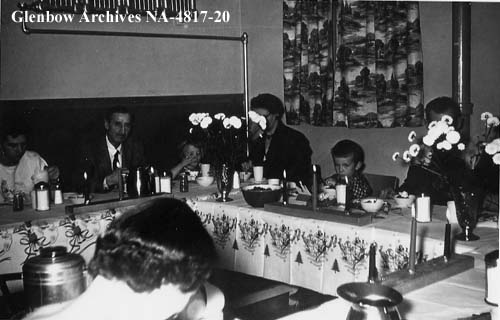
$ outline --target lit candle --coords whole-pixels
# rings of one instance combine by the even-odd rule
[[[416,218],[412,218],[411,223],[410,243],[409,262],[409,272],[412,274],[416,273],[415,272],[416,254],[416,243],[417,223]]]
[[[288,201],[287,184],[286,169],[284,169],[283,172],[283,190],[282,188],[283,194],[283,205],[287,205]]]
[[[313,172],[312,191],[312,203],[313,211],[316,211],[317,209],[317,199],[318,195],[317,184],[317,176],[316,165],[313,165]]]
[[[84,197],[84,204],[89,204],[90,200],[90,193],[88,179],[87,173],[85,170],[84,175],[84,191],[83,189]]]

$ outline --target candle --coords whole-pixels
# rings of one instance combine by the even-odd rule
[[[87,173],[85,170],[84,175],[84,191],[83,189],[84,197],[84,204],[89,204],[90,200],[90,193],[88,179]]]
[[[416,203],[416,218],[418,222],[431,222],[431,218],[430,197],[426,197],[423,193],[422,196],[417,198]]]
[[[373,243],[370,245],[369,256],[369,271],[368,282],[372,283],[376,282],[377,278],[376,259],[376,245],[377,244]]]
[[[451,245],[450,241],[451,229],[451,225],[448,220],[448,222],[445,225],[445,231],[444,250],[444,254],[445,260],[447,260],[451,258]]]
[[[282,188],[283,194],[283,205],[287,205],[288,201],[287,184],[286,169],[284,169],[283,172],[283,180],[282,185],[283,183],[283,190]]]
[[[316,165],[313,165],[313,173],[312,192],[312,203],[313,211],[316,211],[317,209],[317,199],[318,195],[317,184],[317,176]]]
[[[341,184],[337,183],[335,187],[336,190],[337,202],[338,205],[345,205],[346,203],[346,197],[347,187],[345,184]]]
[[[416,253],[416,243],[417,223],[416,218],[412,218],[411,223],[410,243],[409,262],[409,271],[412,275],[413,274],[415,273]]]
[[[119,200],[122,200],[123,198],[123,186],[122,173],[122,169],[120,168],[118,168],[119,173],[118,182]]]

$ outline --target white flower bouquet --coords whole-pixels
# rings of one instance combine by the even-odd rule
[[[234,168],[244,161],[246,156],[246,144],[247,140],[246,133],[246,125],[244,119],[236,116],[227,116],[223,113],[216,113],[213,117],[208,113],[193,113],[189,116],[189,120],[192,126],[189,131],[192,140],[202,145],[202,162],[210,163],[217,166],[224,163],[228,164]],[[257,114],[252,116],[249,112],[249,117],[252,122],[256,122],[263,131],[266,125],[265,118]]]

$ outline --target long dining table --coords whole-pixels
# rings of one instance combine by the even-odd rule
[[[172,194],[162,194],[141,199],[135,201],[146,202],[155,197],[172,197],[185,199],[198,215],[213,238],[219,255],[218,267],[275,280],[295,286],[307,288],[325,294],[336,295],[336,288],[345,282],[366,281],[368,274],[368,247],[374,242],[377,246],[377,267],[382,277],[388,273],[406,268],[408,262],[410,219],[410,209],[395,210],[374,218],[370,224],[360,226],[296,215],[273,212],[272,208],[253,208],[247,204],[239,190],[234,190],[230,196],[234,201],[223,203],[215,201],[217,192],[215,185],[204,188],[190,182],[190,192],[180,193],[175,185]],[[0,206],[0,274],[20,272],[24,262],[31,257],[37,255],[42,247],[60,245],[67,247],[68,251],[81,254],[87,262],[92,257],[96,238],[112,220],[136,206],[126,202],[114,201],[118,196],[114,192],[94,196],[95,209],[90,205],[80,212],[81,207],[67,211],[69,203],[53,206],[50,211],[38,212],[28,208],[20,212],[13,212],[10,206]],[[482,238],[478,241],[470,242],[455,241],[454,252],[475,256],[475,268],[465,273],[440,282],[443,286],[451,281],[481,292],[484,299],[484,255],[498,248],[498,222],[478,226],[475,232]],[[417,234],[417,251],[421,261],[441,256],[444,250],[445,207],[434,206],[432,223],[419,223]],[[486,310],[488,306],[483,302],[470,310]],[[409,294],[419,300],[418,290]],[[459,226],[454,226],[451,233],[456,234],[459,230]],[[451,290],[449,297],[457,291]],[[97,205],[104,202],[107,206]]]

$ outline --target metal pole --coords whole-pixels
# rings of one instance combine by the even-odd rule
[[[471,54],[470,48],[471,42],[471,3],[461,2],[452,2],[452,39],[453,43],[452,56],[452,97],[459,105],[461,109],[463,118],[463,124],[461,129],[462,135],[465,139],[470,139],[470,116],[473,111],[473,105],[470,100],[470,76]]]
[[[210,40],[241,41],[241,37],[218,36],[212,35],[200,35],[178,34],[147,33],[129,32],[107,31],[74,30],[45,29],[37,29],[29,28],[23,19],[22,24],[22,29],[24,33],[29,34],[49,34],[72,35],[86,35],[109,36],[135,37],[152,38],[170,38],[187,39]]]
[[[244,105],[245,109],[246,131],[246,154],[249,158],[249,96],[248,73],[248,35],[245,31],[241,36],[241,40],[243,44],[243,60],[244,68],[243,72],[244,88]]]

